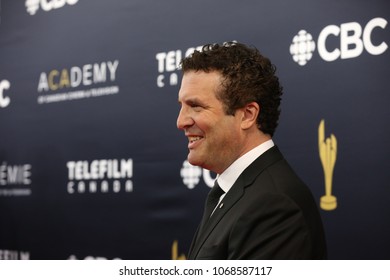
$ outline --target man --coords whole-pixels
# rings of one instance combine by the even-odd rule
[[[289,166],[272,140],[280,112],[279,108],[282,91],[275,73],[275,67],[258,50],[239,43],[205,45],[201,52],[197,51],[182,61],[183,78],[179,94],[180,111],[177,121],[178,128],[184,131],[188,139],[188,159],[190,163],[218,173],[217,182],[209,194],[209,201],[214,193],[220,191],[213,205],[207,206],[201,224],[196,233],[189,252],[188,259],[326,259],[326,249],[324,233],[319,212],[310,191]]]

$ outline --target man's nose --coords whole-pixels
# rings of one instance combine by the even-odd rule
[[[177,128],[181,130],[184,130],[193,124],[193,120],[192,119],[185,108],[182,107],[179,113],[177,120]]]

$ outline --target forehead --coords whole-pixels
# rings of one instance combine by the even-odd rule
[[[222,76],[219,72],[215,71],[210,72],[196,71],[189,71],[191,72],[186,72],[183,76],[181,87],[179,93],[179,101],[184,99],[191,98],[198,98],[215,97],[215,93],[219,90],[221,84]]]

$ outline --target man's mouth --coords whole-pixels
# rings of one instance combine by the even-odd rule
[[[201,142],[201,140],[205,137],[199,136],[188,136],[188,142],[189,140],[188,147],[189,149],[193,149],[197,147],[199,142],[200,144]]]
[[[204,137],[198,136],[190,136],[189,138],[188,136],[189,142],[190,143],[194,143],[199,140],[203,138]]]

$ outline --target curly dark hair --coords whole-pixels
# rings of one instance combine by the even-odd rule
[[[224,79],[222,86],[221,91],[217,93],[217,97],[224,105],[225,114],[234,115],[236,110],[243,107],[250,102],[257,102],[260,106],[260,113],[257,119],[258,128],[264,133],[273,135],[277,126],[280,113],[280,104],[282,92],[278,77],[275,75],[276,67],[254,47],[249,47],[243,44],[234,42],[220,44],[208,44],[204,46],[201,51],[196,51],[191,55],[183,59],[181,63],[181,68],[183,73],[191,71],[205,71],[203,72],[217,71],[221,73]]]

